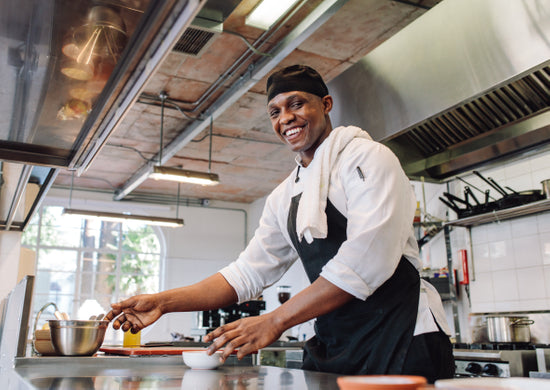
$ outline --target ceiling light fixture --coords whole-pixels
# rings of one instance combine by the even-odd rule
[[[297,0],[262,0],[245,19],[245,24],[265,30],[267,30],[297,2]]]
[[[70,195],[69,200],[69,206],[63,209],[63,215],[71,215],[78,216],[89,219],[96,219],[104,221],[121,222],[127,222],[134,221],[144,223],[149,225],[153,225],[169,227],[179,227],[184,225],[184,219],[178,218],[179,204],[179,187],[178,190],[178,202],[176,212],[176,218],[156,217],[153,216],[137,215],[129,213],[116,213],[112,212],[96,211],[77,209],[72,209],[72,197],[74,177],[74,170],[71,179]]]
[[[217,174],[211,173],[194,171],[162,166],[154,166],[152,174],[148,177],[155,179],[169,180],[173,181],[204,185],[214,185],[219,183],[219,178]]]
[[[63,214],[72,215],[88,218],[99,219],[104,221],[123,222],[135,221],[145,223],[150,225],[154,225],[170,227],[177,227],[185,225],[183,219],[177,218],[154,217],[150,216],[108,212],[84,210],[78,209],[64,208]]]
[[[157,180],[167,180],[193,184],[208,185],[214,185],[219,184],[219,177],[216,173],[211,173],[212,134],[213,120],[211,116],[210,131],[209,160],[208,172],[202,172],[158,165],[153,167],[153,171],[148,177]],[[167,96],[166,92],[162,91],[159,96],[161,100],[161,115],[160,138],[159,164],[162,164],[163,138],[163,127],[164,107]]]

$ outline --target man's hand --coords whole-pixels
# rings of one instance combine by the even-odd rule
[[[163,314],[160,307],[156,294],[144,294],[135,296],[121,302],[112,304],[112,310],[104,318],[110,321],[113,320],[113,328],[116,329],[122,328],[123,331],[131,330],[132,333],[136,333],[142,329],[156,321]]]
[[[113,320],[113,329],[130,330],[135,333],[153,323],[166,313],[211,310],[231,305],[237,301],[237,293],[219,272],[201,281],[192,285],[172,289],[153,294],[144,294],[131,297],[121,302],[112,304],[112,310],[104,317],[109,321]]]
[[[243,318],[224,325],[216,329],[204,337],[205,342],[213,341],[212,345],[207,349],[210,355],[220,348],[224,347],[222,357],[223,361],[232,353],[238,349],[237,356],[239,360],[245,356],[271,344],[279,338],[285,329],[281,328],[275,316],[271,312],[263,315]]]
[[[291,327],[330,312],[352,300],[353,296],[341,289],[322,277],[319,277],[316,281],[273,311],[259,316],[247,317],[230,323],[216,329],[204,337],[204,341],[213,343],[208,349],[209,355],[224,346],[222,358],[225,359],[238,348],[237,356],[240,360],[246,355],[259,350],[279,339],[283,332]]]

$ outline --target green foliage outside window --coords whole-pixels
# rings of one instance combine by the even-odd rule
[[[35,314],[44,303],[55,302],[59,309],[70,314],[72,318],[77,318],[79,311],[85,302],[94,301],[107,311],[112,303],[133,295],[143,293],[151,293],[159,291],[160,272],[160,243],[156,234],[151,226],[137,223],[125,223],[87,219],[72,215],[63,215],[62,207],[44,206],[28,225],[22,237],[22,245],[36,251],[37,269],[33,301],[33,310]]]

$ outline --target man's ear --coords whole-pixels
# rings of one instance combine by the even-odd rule
[[[324,109],[324,113],[327,114],[332,110],[333,106],[333,99],[331,95],[327,95],[322,98],[322,102]]]

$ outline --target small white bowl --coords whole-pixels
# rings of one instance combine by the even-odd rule
[[[226,388],[223,386],[224,382],[224,374],[219,370],[207,370],[193,369],[189,369],[184,372],[183,378],[181,384],[181,390],[198,389],[215,389]]]
[[[193,369],[215,369],[224,363],[221,361],[222,351],[217,351],[211,355],[208,355],[205,350],[199,350],[195,351],[186,351],[182,352],[183,362],[188,366]]]

